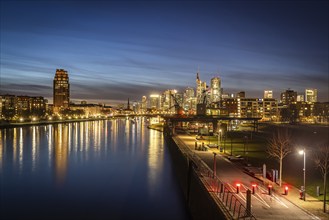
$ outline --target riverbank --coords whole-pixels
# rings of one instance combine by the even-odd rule
[[[148,125],[147,128],[162,132],[163,132],[163,128],[164,128],[162,124],[151,124],[153,125]]]
[[[44,125],[55,124],[66,123],[81,122],[90,121],[107,120],[111,118],[88,118],[86,119],[76,119],[58,120],[53,120],[41,121],[27,122],[9,123],[0,123],[0,129],[5,129],[10,128],[21,127],[39,125]]]

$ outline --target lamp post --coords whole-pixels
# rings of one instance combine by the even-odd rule
[[[218,136],[218,141],[217,145],[218,147],[220,143],[221,145],[221,139],[222,131],[223,130],[219,129]]]
[[[300,156],[301,155],[303,155],[304,159],[304,163],[302,164],[304,164],[303,171],[303,186],[304,184],[303,189],[303,200],[305,201],[306,185],[305,186],[306,178],[306,174],[305,176],[306,172],[306,154],[305,147],[304,149],[299,151]]]
[[[213,169],[213,178],[215,178],[216,174],[216,155],[218,155],[214,152],[213,151],[214,156]]]

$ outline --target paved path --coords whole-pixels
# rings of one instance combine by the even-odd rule
[[[291,186],[288,195],[283,195],[284,189],[273,183],[273,189],[270,196],[267,189],[268,184],[267,180],[257,179],[248,175],[238,166],[219,153],[219,152],[216,148],[212,148],[208,151],[195,151],[195,137],[186,135],[178,135],[177,137],[180,139],[196,154],[213,170],[214,157],[213,152],[217,152],[216,161],[216,174],[220,180],[228,184],[232,191],[236,191],[236,182],[241,184],[239,193],[237,195],[241,201],[246,202],[246,193],[247,189],[252,190],[252,184],[256,184],[255,192],[252,196],[252,212],[257,219],[329,219],[329,214],[322,213],[322,207],[323,203],[320,201],[307,195],[307,201],[299,200],[299,190]]]

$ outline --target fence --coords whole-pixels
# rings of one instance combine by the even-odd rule
[[[218,177],[214,175],[213,171],[208,167],[206,163],[193,153],[191,149],[181,140],[177,138],[175,141],[178,147],[186,157],[188,159],[194,164],[194,170],[198,175],[199,177],[203,177],[205,178],[200,178],[205,186],[209,190],[207,191],[215,194],[214,198],[221,206],[225,208],[227,212],[231,215],[232,219],[249,219],[253,220],[256,219],[243,203],[236,195],[236,192],[231,191],[227,184],[223,183]]]

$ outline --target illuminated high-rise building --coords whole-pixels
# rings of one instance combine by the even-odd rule
[[[151,109],[158,110],[160,107],[160,95],[156,94],[151,94],[150,97],[149,102],[149,106]]]
[[[220,101],[221,95],[221,81],[219,77],[215,77],[211,79],[211,88],[210,101],[212,102],[216,102]]]
[[[271,90],[264,90],[264,98],[267,99],[272,99],[273,97],[273,91]]]
[[[304,102],[305,100],[304,95],[297,95],[297,102]]]
[[[310,89],[306,89],[305,92],[305,102],[317,102],[317,89],[313,89],[309,88]]]
[[[53,99],[54,113],[58,113],[60,109],[65,109],[69,107],[70,95],[70,87],[68,73],[63,69],[56,69],[56,72],[53,83]]]
[[[199,77],[199,71],[197,72],[196,83],[196,94],[197,102],[200,103],[203,101],[204,100],[202,100],[205,94],[204,94],[206,91],[206,82],[202,82]]]
[[[147,108],[147,97],[145,96],[142,97],[141,106],[141,112],[144,113],[146,112]]]
[[[281,103],[285,105],[288,105],[296,102],[297,100],[297,92],[289,89],[281,93]]]

